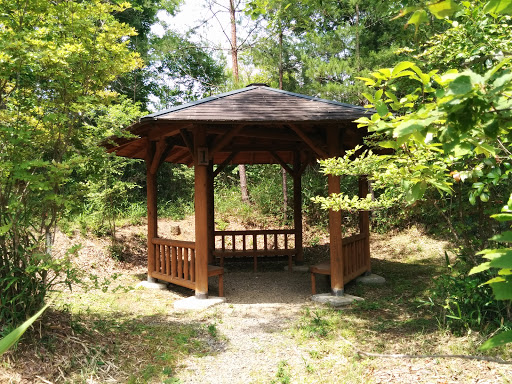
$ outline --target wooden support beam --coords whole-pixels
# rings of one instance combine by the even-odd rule
[[[194,144],[189,134],[185,129],[181,129],[180,132],[181,135],[185,144],[190,152],[193,158],[195,159],[197,154],[195,152],[194,148]],[[206,138],[205,141],[206,143]]]
[[[159,167],[161,163],[162,156],[165,151],[167,144],[165,140],[165,138],[162,138],[157,142],[155,152],[151,161],[150,169],[150,173],[155,174]]]
[[[157,191],[156,174],[151,172],[151,164],[154,157],[154,150],[153,145],[148,139],[147,144],[146,160],[145,158],[146,166],[147,198],[147,224],[148,268],[148,281],[154,281],[151,273],[155,272],[155,246],[152,242],[152,239],[158,236],[157,229]]]
[[[294,173],[294,169],[291,169],[282,159],[275,151],[269,151],[269,152],[280,165],[293,177],[295,172]]]
[[[215,140],[210,151],[210,155],[212,156],[216,153],[223,149],[231,140],[244,126],[245,125],[238,125],[233,128],[227,132],[222,136]]]
[[[367,267],[366,273],[371,273],[371,268],[370,241],[370,228],[369,211],[359,211],[359,225],[360,233],[365,235],[364,254],[365,264]],[[368,195],[369,189],[368,180],[366,176],[361,176],[359,179],[359,197],[364,198]]]
[[[213,161],[209,161],[208,169],[207,198],[207,204],[208,208],[207,212],[208,216],[207,218],[208,224],[208,264],[214,264],[215,260],[213,253],[215,246],[215,238],[214,234],[215,228],[214,202],[214,186],[213,165]]]
[[[330,253],[331,277],[331,293],[335,296],[340,296],[344,294],[344,268],[343,259],[342,232],[341,228],[342,224],[342,212],[329,209]],[[327,127],[327,139],[329,154],[331,158],[339,155],[339,130],[335,127]],[[339,176],[328,175],[328,195],[341,193]]]
[[[293,174],[292,172],[293,180],[293,193],[294,201],[293,199],[294,217],[295,243],[296,256],[295,254],[295,265],[301,265],[304,263],[303,244],[302,209],[302,186],[301,182],[302,172],[300,172],[301,168],[301,158],[300,152],[296,151],[294,153]]]
[[[213,173],[213,177],[215,178],[229,163],[239,152],[238,151],[234,151],[220,164],[217,167]]]
[[[320,158],[328,158],[330,154],[326,152],[321,148],[319,144],[315,143],[312,139],[305,134],[300,128],[293,124],[288,124],[291,129],[313,150]],[[330,129],[332,128],[327,128]]]
[[[196,258],[195,271],[196,283],[195,294],[196,298],[203,299],[208,298],[208,251],[209,245],[208,240],[209,236],[208,223],[208,165],[199,165],[196,160],[194,165],[195,181],[195,208]],[[199,127],[194,133],[194,148],[204,147],[207,145],[206,136],[206,131],[205,127]],[[197,158],[197,155],[193,157]]]

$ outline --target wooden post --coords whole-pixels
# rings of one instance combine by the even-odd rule
[[[365,233],[364,256],[365,260],[365,264],[367,267],[366,275],[371,273],[370,243],[369,242],[370,236],[369,211],[361,211],[359,214],[359,225],[360,233]],[[361,176],[359,179],[359,197],[364,198],[368,195],[368,181],[366,176]]]
[[[145,163],[146,161],[147,195],[147,234],[148,256],[148,281],[155,282],[155,280],[152,276],[152,274],[155,270],[155,246],[152,241],[152,239],[158,236],[157,231],[157,194],[156,171],[151,173],[154,151],[152,143],[149,140],[147,144],[147,149]]]
[[[208,273],[207,269],[208,263],[208,165],[199,165],[198,149],[203,148],[207,146],[206,137],[206,132],[204,127],[200,127],[195,131],[194,138],[194,154],[195,162],[194,166],[195,174],[195,207],[196,261],[195,267],[196,271],[195,277],[196,279],[195,296],[199,299],[206,299],[208,296]]]
[[[207,186],[208,190],[208,198],[207,202],[208,208],[207,212],[208,214],[208,263],[213,265],[215,261],[213,253],[215,246],[215,241],[214,232],[215,228],[214,205],[214,185],[213,164],[213,160],[210,160],[208,167],[208,182]]]
[[[301,178],[302,174],[300,152],[294,152],[293,177],[294,214],[295,245],[296,254],[295,263],[297,265],[302,265],[304,261],[303,249],[302,226],[302,199],[301,188],[302,190]]]
[[[331,293],[335,296],[342,296],[344,293],[344,270],[343,259],[342,236],[341,226],[342,226],[342,211],[335,211],[331,209],[329,213],[330,251],[331,281]],[[335,127],[327,127],[327,139],[329,156],[334,157],[340,154],[339,130]],[[340,182],[340,176],[328,175],[328,195],[341,193]]]

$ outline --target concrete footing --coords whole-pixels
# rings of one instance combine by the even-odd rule
[[[143,281],[139,283],[135,286],[135,288],[139,288],[140,287],[148,289],[165,290],[167,289],[167,284],[159,283],[155,281],[153,282],[147,281]]]
[[[200,310],[208,308],[221,303],[224,303],[226,299],[223,297],[217,297],[211,296],[206,299],[199,299],[194,296],[192,296],[185,299],[179,300],[174,302],[174,309],[183,310]]]
[[[312,296],[312,301],[333,306],[333,307],[337,307],[349,305],[356,301],[364,301],[363,298],[346,294],[342,296],[334,296],[329,293],[323,293],[321,294],[317,294]]]
[[[361,276],[356,279],[356,282],[361,284],[370,285],[383,285],[386,281],[384,277],[375,274],[371,274],[367,276]]]

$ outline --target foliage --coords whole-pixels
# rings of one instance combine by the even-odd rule
[[[0,340],[0,356],[4,353],[16,343],[21,337],[24,333],[43,313],[50,304],[46,304],[42,309],[22,324]]]
[[[278,53],[277,38],[281,32],[283,39],[283,55],[284,89],[331,99],[358,104],[366,103],[363,96],[364,86],[356,77],[367,73],[378,65],[392,65],[399,60],[394,51],[411,41],[415,32],[411,30],[404,31],[399,22],[391,19],[392,12],[401,6],[401,1],[383,2],[371,0],[344,1],[332,0],[304,0],[292,2],[279,0],[253,0],[248,2],[246,13],[257,19],[263,19],[267,26],[251,53],[252,62],[259,68],[263,68],[263,72],[258,74],[259,80],[277,84]],[[440,23],[435,22],[423,29],[439,30]],[[421,31],[417,36],[417,41],[423,41],[427,31]]]
[[[392,150],[392,155],[380,155],[375,159],[379,166],[399,171],[399,178],[407,200],[411,203],[424,197],[428,188],[436,189],[442,198],[454,193],[454,184],[467,182],[471,183],[471,188],[467,188],[467,198],[471,204],[497,203],[502,197],[503,191],[510,187],[509,175],[511,171],[512,107],[512,73],[510,69],[510,57],[505,57],[498,62],[488,55],[495,47],[490,44],[479,49],[485,59],[484,66],[467,69],[451,69],[441,73],[437,70],[423,70],[420,65],[410,61],[401,62],[391,68],[381,69],[362,79],[367,85],[376,89],[375,93],[365,95],[376,112],[371,118],[363,117],[357,121],[360,127],[364,127],[385,137],[379,146]],[[472,278],[463,279],[468,272],[459,270],[452,276],[441,279],[436,294],[446,296],[445,308],[450,319],[460,320],[467,326],[489,321],[488,313],[497,312],[503,317],[507,307],[489,300],[489,294],[480,289],[478,295],[472,291],[479,286],[481,280]],[[475,20],[486,20],[489,24],[484,31],[490,38],[480,35],[478,44],[468,43],[468,52],[474,53],[475,45],[491,43],[504,38],[495,34],[501,22],[508,29],[509,17],[492,15],[493,19],[483,14],[489,3],[484,6],[479,3],[473,16]],[[452,28],[445,34],[437,36],[433,42],[447,38],[442,48],[436,48],[435,52],[453,49]],[[356,168],[362,159],[333,163],[340,173]],[[371,168],[367,173],[371,179],[378,176]],[[490,283],[506,282],[506,278],[501,276]],[[498,234],[490,240],[496,241],[507,240]],[[444,215],[451,230],[455,230],[449,217]],[[434,4],[454,5],[449,1],[441,1]],[[469,12],[470,4],[464,3],[465,11]],[[499,336],[500,343],[506,341],[507,337]],[[494,250],[487,250],[484,255],[492,255]],[[496,299],[506,298],[495,292]],[[488,268],[490,264],[484,264],[479,270]],[[463,51],[460,57],[464,59],[467,55]],[[434,53],[427,49],[426,55]],[[455,13],[449,10],[447,16]]]
[[[141,65],[138,55],[129,51],[124,37],[131,36],[135,31],[114,19],[113,13],[125,11],[127,4],[113,4],[96,0],[81,2],[49,2],[37,0],[28,0],[23,2],[0,1],[0,100],[0,285],[2,304],[0,314],[0,328],[4,331],[23,321],[41,307],[45,295],[61,283],[69,284],[76,279],[76,271],[71,268],[70,257],[76,248],[59,258],[52,254],[52,238],[56,223],[64,211],[74,205],[73,183],[72,179],[78,166],[84,161],[85,116],[99,106],[112,104],[117,95],[107,88],[116,77]]]
[[[486,271],[492,268],[498,268],[498,276],[489,280],[484,283],[492,288],[493,294],[496,300],[506,300],[510,308],[510,300],[512,300],[512,247],[487,249],[480,252],[484,259],[490,260],[473,268],[469,273],[473,274]],[[512,343],[512,331],[509,330],[491,338],[487,342],[482,345],[481,349],[488,349],[508,343]],[[502,212],[491,216],[499,221],[512,221],[512,194],[507,203],[502,209]],[[498,243],[512,243],[512,231],[506,231],[490,239]]]

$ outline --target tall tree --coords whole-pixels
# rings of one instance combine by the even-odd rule
[[[232,62],[232,67],[235,84],[237,87],[239,83],[238,49],[237,40],[236,15],[236,11],[235,7],[234,0],[229,0],[229,7],[231,30],[231,41],[230,39]],[[239,164],[240,185],[241,191],[242,201],[249,202],[249,197],[247,183],[246,169],[244,164]]]
[[[75,199],[70,176],[86,160],[82,157],[87,150],[86,140],[91,132],[83,127],[87,114],[118,100],[118,95],[109,88],[116,78],[141,66],[140,56],[130,50],[125,37],[134,35],[135,31],[127,25],[116,20],[113,15],[125,10],[126,6],[96,0],[55,2],[32,0],[0,0],[0,14],[4,15],[0,28],[0,283],[1,298],[0,330],[21,320],[39,308],[46,294],[62,277],[69,282],[73,278],[69,263],[64,259],[56,260],[51,253],[51,235],[66,206]],[[93,142],[102,139],[102,134]]]

